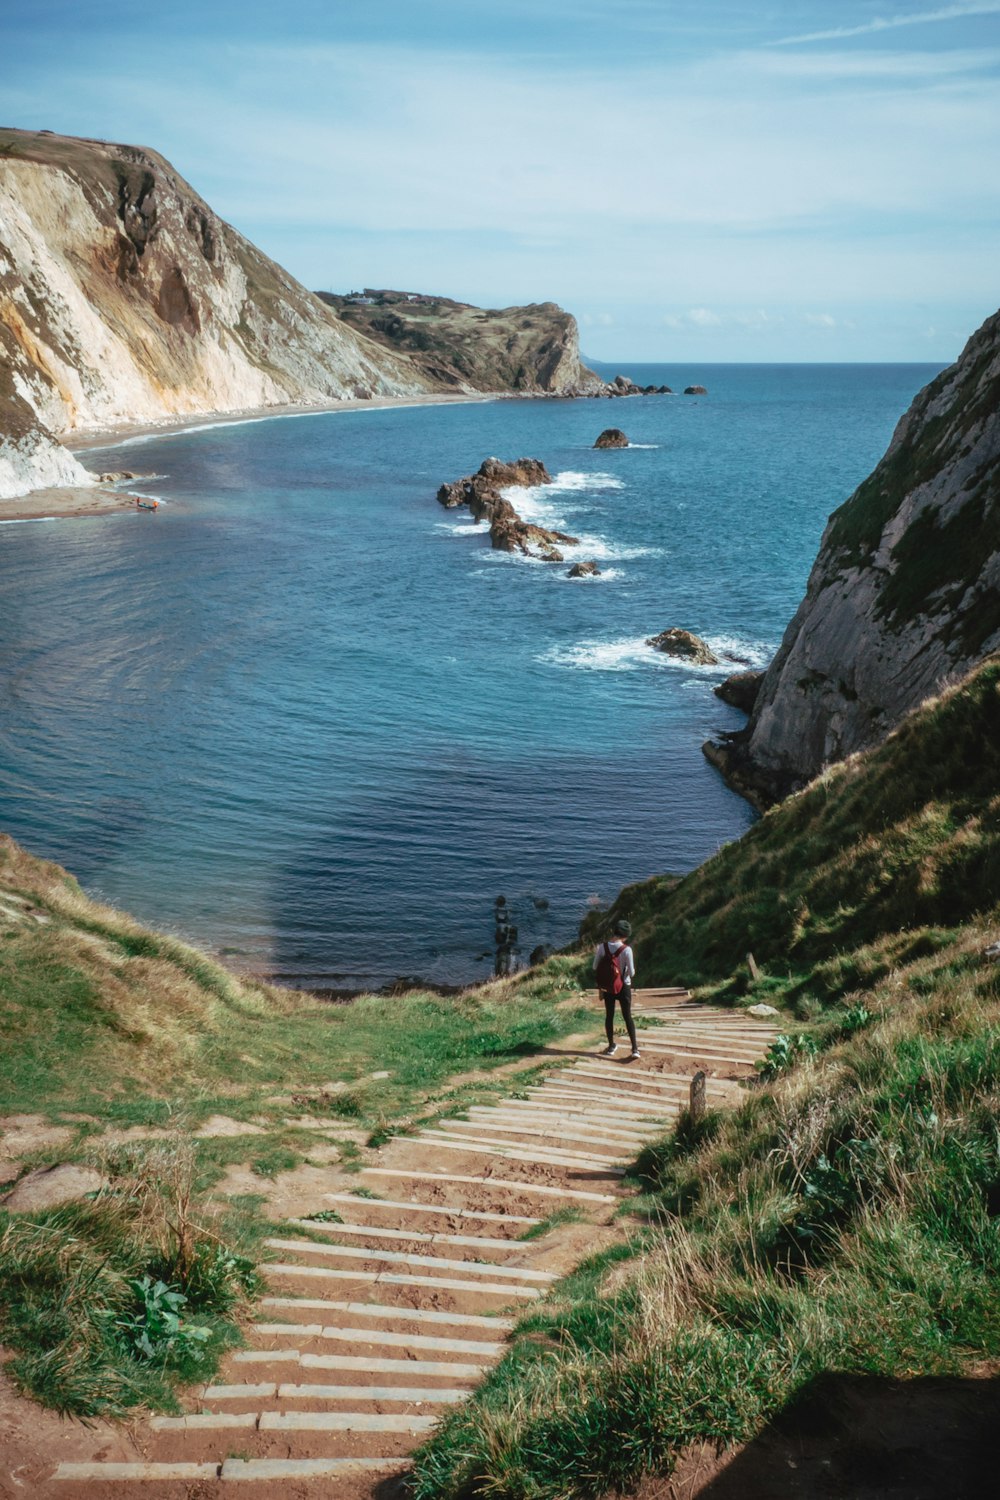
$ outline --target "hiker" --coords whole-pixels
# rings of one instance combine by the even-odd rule
[[[640,1058],[631,1007],[632,997],[632,983],[635,976],[635,965],[633,951],[628,941],[631,936],[631,926],[626,920],[619,920],[614,924],[611,937],[597,946],[592,965],[597,977],[599,994],[605,1005],[605,1026],[608,1044],[601,1055],[612,1057],[618,1049],[614,1039],[614,1022],[616,1001],[620,1006],[631,1045],[630,1061]]]
[[[496,954],[494,972],[496,977],[508,977],[511,972],[514,954],[518,939],[518,929],[513,923],[511,910],[507,904],[505,897],[501,895],[496,898],[494,906]]]

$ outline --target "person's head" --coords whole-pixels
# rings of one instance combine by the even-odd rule
[[[617,920],[612,929],[612,935],[626,942],[630,939],[632,932],[631,924],[625,920]]]

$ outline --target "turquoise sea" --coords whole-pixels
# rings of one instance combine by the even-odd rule
[[[938,366],[603,366],[644,383],[705,384],[710,395],[595,401],[520,400],[313,415],[207,427],[86,454],[91,468],[131,467],[156,474],[144,487],[163,499],[159,512],[0,527],[0,825],[37,853],[63,861],[92,893],[225,955],[235,965],[317,987],[350,989],[412,975],[448,985],[490,973],[493,899],[502,892],[516,911],[523,950],[570,941],[588,904],[609,900],[623,884],[659,871],[687,871],[750,826],[753,814],[702,759],[701,741],[744,720],[711,690],[739,662],[766,664],[801,596],[826,518],[880,458],[898,418]],[[600,579],[571,582],[564,567],[493,554],[484,530],[435,503],[437,484],[471,471],[488,455],[541,457],[557,483],[519,496],[521,513],[581,536],[576,556],[599,560]],[[725,660],[719,668],[685,668],[646,649],[643,638],[675,624],[702,634]],[[605,425],[623,426],[634,446],[597,453],[592,442]]]

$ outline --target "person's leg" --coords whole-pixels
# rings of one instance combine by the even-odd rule
[[[606,992],[602,992],[605,1005],[605,1029],[609,1047],[614,1046],[614,1030],[615,996]]]
[[[631,985],[623,986],[618,998],[633,1052],[638,1052],[637,1036],[631,1008],[632,1000]]]

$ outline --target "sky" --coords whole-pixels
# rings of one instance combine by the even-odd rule
[[[951,361],[972,331],[1000,304],[1000,2],[936,4],[899,0],[418,0],[1,0],[0,123],[147,145],[161,151],[216,210],[309,287],[342,291],[369,285],[434,292],[493,307],[554,299],[578,316],[584,352],[599,361]]]

